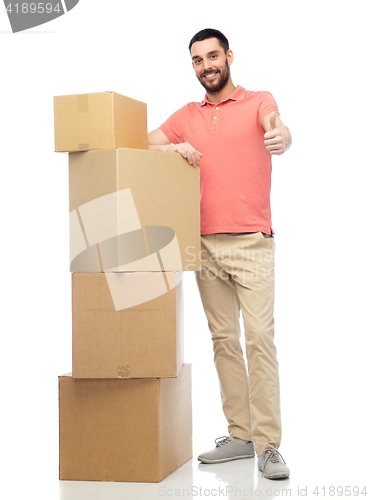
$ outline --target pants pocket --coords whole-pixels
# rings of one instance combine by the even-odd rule
[[[273,238],[273,235],[272,234],[268,234],[263,232],[260,233],[265,237],[263,238]]]

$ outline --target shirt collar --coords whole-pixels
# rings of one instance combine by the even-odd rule
[[[238,85],[232,95],[230,96],[226,99],[222,101],[218,105],[229,100],[237,101],[245,97],[246,91],[244,88],[239,85]],[[214,103],[211,103],[208,99],[207,95],[206,93],[203,101],[201,101],[200,105],[203,106],[207,104],[214,105]]]

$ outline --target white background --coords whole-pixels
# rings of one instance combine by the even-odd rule
[[[368,344],[368,135],[368,2],[247,0],[176,3],[172,1],[140,2],[82,0],[65,16],[29,31],[12,35],[4,7],[0,6],[1,91],[0,95],[1,219],[1,304],[1,453],[5,459],[2,487],[13,486],[7,498],[26,498],[37,491],[37,498],[136,498],[138,485],[91,483],[82,485],[58,482],[58,375],[71,371],[71,306],[69,258],[67,155],[54,153],[53,96],[111,90],[148,103],[148,130],[156,128],[173,112],[190,101],[202,100],[204,91],[195,78],[187,47],[194,32],[209,26],[225,32],[236,57],[231,71],[234,83],[252,90],[270,90],[278,103],[282,121],[290,128],[294,142],[290,151],[273,160],[272,206],[276,245],[276,340],[280,366],[283,432],[281,452],[291,469],[290,486],[319,485],[366,485],[368,459],[367,360]],[[186,361],[193,363],[194,457],[212,447],[214,439],[227,433],[212,356],[212,344],[192,272],[185,275],[185,297]],[[187,477],[200,487],[210,476],[198,469],[196,459],[173,478]],[[149,485],[139,493],[139,498],[159,498],[158,485]],[[245,460],[231,470],[240,471]],[[308,498],[318,498],[309,490]]]

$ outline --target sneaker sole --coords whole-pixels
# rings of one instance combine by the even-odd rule
[[[251,458],[255,456],[255,454],[251,454],[253,455],[248,455],[232,457],[228,458],[218,459],[213,460],[207,459],[201,459],[199,456],[198,459],[201,463],[208,464],[222,463],[236,460],[243,459]]]
[[[289,478],[289,474],[281,472],[273,474],[264,474],[264,477],[268,479],[276,479]],[[262,473],[262,468],[258,467],[258,468]]]

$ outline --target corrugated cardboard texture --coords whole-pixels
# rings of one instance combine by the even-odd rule
[[[180,279],[181,273],[153,273],[113,273],[109,274],[99,273],[94,274],[72,273],[72,314],[73,378],[134,378],[157,377],[176,377],[182,367],[184,354],[183,309],[183,288]],[[115,282],[115,287],[109,287],[107,278]],[[119,307],[128,306],[120,310],[116,310],[117,303]]]
[[[59,456],[60,460],[59,475],[60,479],[68,480],[158,482],[192,458],[191,376],[191,365],[184,365],[178,377],[173,379],[111,380],[80,380],[67,376],[59,377]]]
[[[199,167],[193,168],[177,153],[172,153],[116,148],[69,155],[70,190],[71,270],[78,272],[125,271],[156,271],[161,268],[167,271],[178,270],[197,270],[201,268],[200,216]]]
[[[61,96],[54,97],[55,152],[68,152],[83,151],[116,147],[148,149],[147,124],[147,108],[146,104],[113,92],[96,93]]]

